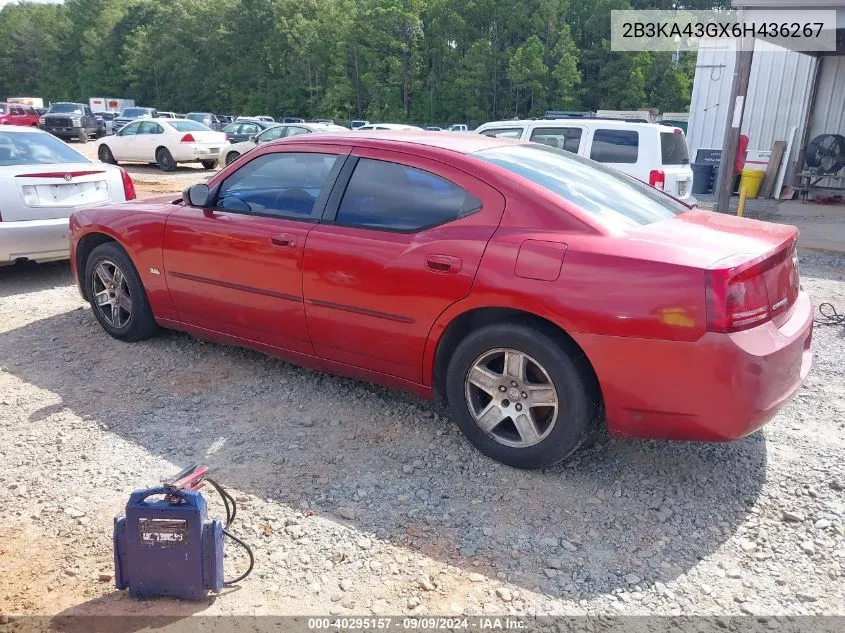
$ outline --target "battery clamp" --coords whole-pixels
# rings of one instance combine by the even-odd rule
[[[189,600],[203,600],[209,591],[220,592],[223,586],[235,584],[245,579],[253,569],[254,557],[250,547],[228,530],[237,516],[236,502],[229,492],[208,476],[208,467],[192,464],[160,486],[133,491],[123,514],[114,518],[114,540],[115,584],[118,589],[128,589],[131,596],[137,598],[168,596]],[[248,570],[231,580],[223,580],[223,539],[224,535],[246,550],[249,560]],[[218,518],[209,519],[206,500],[199,491],[207,482],[221,495],[226,513],[225,525]]]

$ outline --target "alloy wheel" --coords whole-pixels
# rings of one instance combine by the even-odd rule
[[[472,363],[465,379],[465,389],[466,401],[475,423],[490,437],[503,445],[519,448],[525,448],[538,444],[548,437],[558,420],[559,404],[557,391],[548,372],[539,362],[527,354],[511,348],[497,348],[484,353]]]
[[[130,291],[125,275],[115,263],[109,260],[103,260],[95,267],[92,276],[92,286],[95,305],[107,323],[116,328],[123,328],[131,319],[133,305]]]

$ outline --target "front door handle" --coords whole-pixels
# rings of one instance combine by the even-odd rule
[[[444,273],[456,273],[461,269],[462,263],[461,259],[457,257],[446,255],[428,255],[425,260],[427,268],[433,272]]]
[[[292,248],[296,247],[296,240],[295,236],[288,234],[275,234],[271,236],[271,241],[273,245]]]

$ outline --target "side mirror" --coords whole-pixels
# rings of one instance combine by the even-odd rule
[[[249,138],[249,142],[258,144],[257,138],[257,135],[251,135]]]
[[[209,188],[207,184],[199,183],[187,187],[183,192],[183,200],[189,205],[193,207],[202,208],[208,204],[209,200]]]

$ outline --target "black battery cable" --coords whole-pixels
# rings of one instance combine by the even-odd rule
[[[231,533],[229,530],[237,515],[237,508],[235,500],[230,493],[215,481],[208,477],[204,478],[220,495],[223,501],[226,513],[226,521],[222,531],[223,534],[241,546],[247,553],[249,560],[249,564],[247,570],[243,573],[235,578],[230,580],[224,580],[224,586],[229,586],[237,583],[245,579],[252,572],[254,565],[254,555],[249,545]]]
[[[822,317],[815,320],[815,323],[821,325],[840,325],[845,326],[845,314],[838,313],[834,305],[828,302],[825,302],[818,305],[818,310]]]

